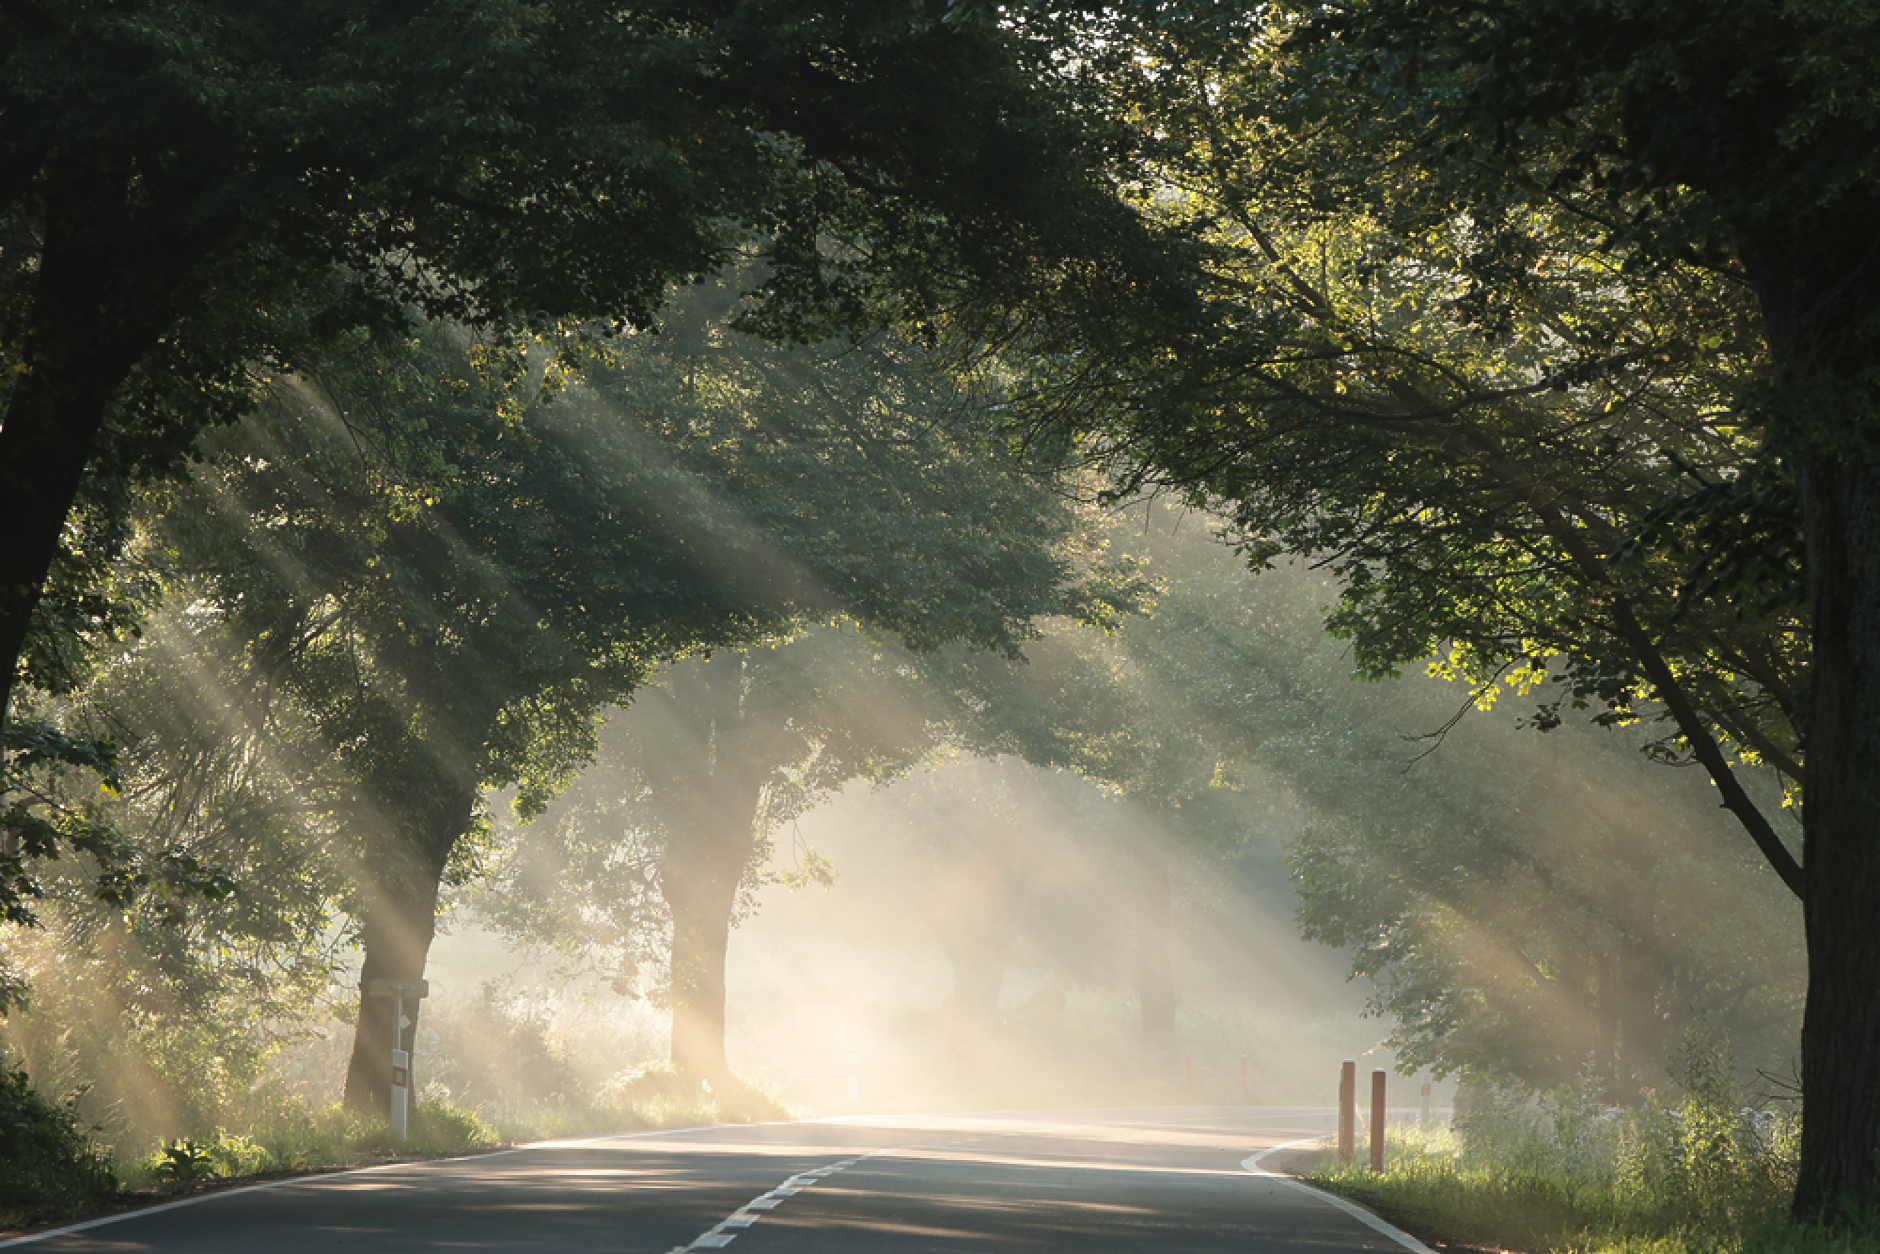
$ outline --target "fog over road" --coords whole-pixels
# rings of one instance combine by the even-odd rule
[[[1313,1254],[1421,1249],[1347,1206],[1261,1170],[1261,1154],[1326,1132],[1331,1112],[1321,1108],[1191,1107],[864,1117],[799,1123],[725,1127],[554,1142],[470,1158],[394,1165],[231,1191],[7,1243],[40,1254],[157,1251],[197,1254],[311,1254],[330,1251],[553,1251],[563,1254],[663,1254],[730,1248],[737,1254],[879,1254],[892,1251],[1187,1251]]]

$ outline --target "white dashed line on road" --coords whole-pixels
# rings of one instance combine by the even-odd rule
[[[767,1212],[777,1207],[783,1200],[819,1183],[825,1179],[870,1158],[893,1151],[886,1148],[791,1176],[776,1187],[746,1203],[728,1217],[685,1245],[674,1247],[670,1254],[686,1254],[691,1251],[725,1248],[744,1229],[751,1227]]]

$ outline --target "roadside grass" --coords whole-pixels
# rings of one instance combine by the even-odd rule
[[[1452,1126],[1387,1128],[1385,1172],[1373,1175],[1364,1162],[1324,1166],[1309,1177],[1317,1185],[1371,1206],[1405,1229],[1428,1239],[1540,1254],[1850,1254],[1880,1250],[1880,1215],[1828,1229],[1794,1225],[1785,1214],[1795,1175],[1798,1133],[1793,1117],[1749,1106],[1736,1087],[1727,1054],[1700,1043],[1687,1047],[1678,1096],[1650,1093],[1633,1109],[1603,1106],[1586,1085],[1533,1100],[1511,1091],[1478,1090]]]
[[[165,1196],[232,1181],[327,1168],[363,1165],[396,1157],[444,1155],[543,1140],[677,1127],[782,1120],[796,1117],[770,1091],[737,1083],[715,1091],[694,1081],[682,1081],[667,1068],[655,1067],[626,1073],[584,1105],[565,1102],[514,1103],[479,1111],[428,1093],[411,1106],[405,1142],[397,1144],[385,1117],[361,1117],[334,1103],[316,1107],[298,1098],[281,1098],[249,1111],[240,1131],[227,1128],[166,1140],[142,1153],[112,1159],[94,1143],[71,1109],[46,1103],[33,1093],[22,1072],[0,1073],[0,1231],[96,1213],[137,1197]]]
[[[386,1118],[363,1118],[334,1104],[317,1110],[300,1103],[286,1103],[245,1133],[219,1128],[208,1134],[165,1141],[147,1153],[119,1162],[116,1170],[125,1189],[165,1191],[205,1182],[354,1164],[396,1155],[432,1155],[480,1149],[505,1142],[502,1133],[475,1112],[444,1102],[420,1102],[411,1107],[405,1143],[397,1144]]]

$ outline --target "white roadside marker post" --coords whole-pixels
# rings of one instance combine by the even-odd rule
[[[402,981],[375,979],[368,984],[368,996],[389,996],[393,1001],[391,1056],[391,1079],[388,1118],[395,1143],[402,1145],[407,1139],[411,1083],[410,1054],[404,1047],[404,1031],[410,1024],[404,1014],[404,1002],[408,994],[414,1002],[429,996],[428,980]]]
[[[394,996],[393,1035],[391,1061],[390,1122],[394,1141],[401,1145],[407,1141],[410,1070],[409,1052],[402,1048],[405,1022],[403,1007],[403,984],[395,987]]]

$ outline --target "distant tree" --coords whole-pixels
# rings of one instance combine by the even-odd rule
[[[657,884],[671,927],[669,991],[674,1013],[673,1062],[684,1072],[724,1080],[724,957],[740,894],[759,872],[772,830],[854,778],[881,780],[903,771],[944,739],[955,699],[925,655],[948,644],[1011,654],[1051,615],[1103,621],[1135,597],[1130,570],[1099,553],[1079,553],[1075,516],[1043,486],[982,441],[977,423],[989,399],[966,391],[903,345],[888,342],[824,352],[783,352],[734,333],[688,303],[653,356],[678,384],[686,406],[665,434],[680,461],[693,460],[724,503],[777,545],[775,560],[815,573],[826,601],[804,598],[797,625],[850,625],[678,664],[641,696],[650,728],[620,756],[641,795],[622,835],[651,841],[658,852]],[[629,404],[639,389],[601,375],[594,394]],[[610,863],[583,862],[590,871],[610,875]]]
[[[726,536],[695,503],[676,499],[662,467],[630,473],[629,425],[566,413],[556,423],[510,412],[457,352],[435,337],[392,355],[366,349],[328,362],[312,382],[286,391],[275,408],[220,436],[189,486],[175,490],[164,523],[179,569],[195,577],[199,611],[216,615],[246,644],[251,685],[285,704],[338,776],[335,805],[357,875],[348,898],[365,956],[349,1102],[381,1106],[389,1083],[390,998],[365,994],[373,979],[417,980],[433,935],[438,886],[476,827],[485,787],[519,786],[524,806],[537,805],[591,749],[593,713],[677,650],[737,637],[787,590],[738,588],[728,572],[748,537]]]
[[[1733,1035],[1747,1055],[1781,1067],[1800,994],[1795,951],[1776,880],[1757,884],[1749,851],[1723,844],[1701,788],[1693,796],[1690,777],[1651,768],[1641,731],[1582,729],[1524,751],[1507,698],[1491,714],[1473,709],[1468,686],[1383,679],[1354,684],[1349,648],[1322,635],[1322,614],[1341,589],[1303,566],[1257,573],[1215,535],[1229,520],[1156,507],[1132,513],[1124,530],[1159,586],[1153,612],[1128,619],[1106,637],[1064,632],[1031,649],[1027,672],[982,681],[981,717],[992,739],[1074,768],[1133,803],[1138,831],[1131,895],[1137,914],[1138,989],[1145,1044],[1168,1056],[1180,993],[1167,964],[1168,869],[1186,863],[1258,889],[1297,916],[1307,936],[1348,952],[1353,975],[1373,985],[1372,1011],[1392,1021],[1391,1043],[1402,1063],[1551,1085],[1589,1073],[1618,1101],[1659,1080],[1694,1013]]]
[[[627,698],[659,664],[772,634],[805,620],[850,614],[925,647],[957,637],[995,646],[1019,638],[1032,613],[1103,606],[1104,587],[1071,583],[1069,567],[1042,547],[1054,532],[1043,491],[996,479],[956,437],[961,416],[915,398],[921,376],[879,351],[847,350],[817,371],[736,335],[741,375],[631,344],[593,367],[563,399],[515,408],[435,337],[393,356],[366,350],[331,363],[265,423],[253,419],[222,444],[193,491],[170,516],[182,561],[213,582],[215,604],[252,643],[256,664],[294,696],[357,790],[347,815],[364,872],[355,904],[366,959],[361,981],[419,978],[432,937],[440,882],[468,871],[483,790],[515,786],[525,810],[538,807],[592,751],[594,718],[607,704]],[[376,1106],[385,1095],[389,1000],[363,994],[348,1101]],[[749,854],[749,811],[730,878],[734,889]],[[709,750],[680,773],[712,771]]]
[[[1248,727],[1217,728],[1198,716],[1203,695],[1227,686],[1249,701],[1272,686],[1272,655],[1241,635],[1242,620],[1209,616],[1223,576],[1209,521],[1187,520],[1194,537],[1164,534],[1179,525],[1170,511],[1149,502],[1106,518],[1106,537],[1139,553],[1144,576],[1158,589],[1152,606],[1103,633],[1067,627],[1049,634],[1016,666],[996,657],[956,656],[949,682],[969,697],[955,732],[961,743],[987,756],[1010,754],[1038,766],[1063,768],[1096,783],[1113,798],[1112,813],[1090,820],[1093,829],[1122,825],[1131,831],[1109,837],[1134,860],[1130,893],[1142,1042],[1150,1074],[1169,1079],[1177,1052],[1176,1015],[1180,999],[1173,965],[1172,866],[1197,862],[1219,872],[1246,854],[1266,808],[1262,797],[1240,785],[1265,748]],[[1268,869],[1276,880],[1285,872],[1276,863]]]

